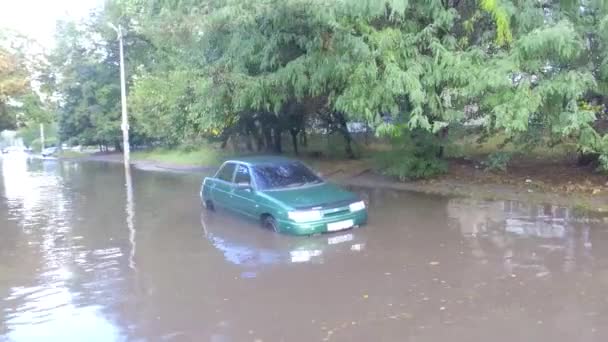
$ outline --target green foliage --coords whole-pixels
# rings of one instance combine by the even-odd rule
[[[120,100],[116,36],[106,22],[120,23],[125,29],[132,132],[137,141],[171,147],[188,145],[197,146],[207,138],[226,143],[231,136],[277,146],[287,134],[299,134],[316,123],[331,132],[339,132],[348,140],[343,121],[366,121],[380,135],[392,138],[395,151],[391,155],[393,166],[386,164],[385,171],[403,179],[435,174],[445,169],[440,148],[450,143],[445,138],[451,130],[472,121],[479,122],[486,137],[501,136],[521,151],[533,141],[576,142],[580,150],[608,156],[608,143],[598,123],[606,117],[599,104],[608,103],[608,8],[603,0],[537,1],[533,0],[423,1],[387,0],[186,0],[108,0],[105,7],[81,23],[61,23],[57,48],[49,58],[52,69],[45,85],[57,95],[59,130],[62,139],[85,144],[120,144]],[[501,169],[509,160],[504,154],[490,156],[488,167]],[[581,100],[595,105],[582,106]]]
[[[496,44],[500,46],[506,45],[511,43],[513,39],[511,31],[510,14],[506,10],[499,0],[480,0],[480,5],[483,10],[491,14],[491,15],[495,21],[496,27]]]
[[[440,150],[439,141],[432,135],[422,130],[412,130],[405,129],[403,133],[393,141],[394,149],[390,151],[378,152],[375,156],[375,163],[379,171],[389,176],[394,177],[402,181],[416,179],[433,177],[441,174],[447,172],[447,162],[440,158]]]
[[[499,171],[506,172],[508,164],[511,159],[511,154],[507,152],[498,151],[489,155],[483,163],[487,171]]]
[[[42,149],[42,145],[41,141],[38,137],[37,139],[33,140],[30,146],[34,152],[40,152]],[[45,145],[44,143],[45,148],[51,147],[58,146],[58,142],[56,138],[54,137],[50,137],[45,139]]]
[[[172,149],[156,149],[151,151],[141,152],[134,152],[132,157],[136,160],[150,160],[168,163],[175,165],[184,165],[189,166],[194,165],[198,165],[207,167],[220,165],[223,160],[226,156],[223,154],[216,148],[211,145],[201,145],[197,148],[191,147]]]
[[[25,60],[21,53],[9,44],[15,38],[0,29],[0,132],[6,129],[15,129],[18,125],[18,119],[16,110],[13,103],[19,97],[28,92],[29,88],[29,74],[26,68]]]
[[[209,102],[205,95],[208,85],[194,70],[177,70],[166,73],[146,75],[136,80],[131,94],[130,101],[133,118],[138,122],[141,133],[154,140],[163,142],[173,147],[187,141],[197,141],[208,130],[215,128],[220,129],[224,127],[224,123],[220,120],[214,121],[204,115],[204,111]]]
[[[608,172],[608,155],[604,154],[599,157],[599,168],[598,166],[599,171],[604,172]]]
[[[116,53],[110,48],[117,45],[115,39],[103,41],[102,17],[91,17],[89,25],[84,27],[75,23],[65,22],[58,25],[58,38],[57,46],[49,58],[54,72],[62,76],[54,79],[54,89],[63,99],[59,104],[59,135],[62,140],[73,144],[94,145],[101,145],[114,144],[120,137],[119,121],[120,113],[120,93],[118,77],[118,61]]]
[[[31,124],[25,126],[21,128],[17,131],[17,137],[21,138],[26,146],[31,146],[34,141],[39,139],[40,135],[40,129],[39,125],[35,124]],[[57,128],[55,124],[45,125],[44,130],[45,135],[46,139],[51,139],[56,137],[57,133]]]
[[[447,172],[447,161],[434,157],[425,157],[413,155],[407,150],[397,150],[389,152],[379,152],[375,159],[379,171],[388,176],[397,178],[402,181],[420,179],[433,177]]]

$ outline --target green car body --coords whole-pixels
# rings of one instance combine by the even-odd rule
[[[368,214],[364,203],[353,193],[318,178],[311,182],[289,186],[268,187],[267,176],[281,174],[278,170],[291,170],[291,166],[297,170],[313,173],[301,163],[291,159],[279,157],[250,157],[225,162],[215,175],[204,179],[200,193],[202,203],[208,208],[225,208],[252,219],[270,223],[270,227],[278,232],[300,235],[310,235],[347,229],[364,225],[367,221]],[[258,170],[269,171],[264,173]]]

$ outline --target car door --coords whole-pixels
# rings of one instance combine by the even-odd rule
[[[243,164],[238,164],[236,168],[234,183],[236,184],[233,193],[233,201],[236,209],[243,214],[252,217],[257,217],[258,206],[256,200],[255,186],[252,181],[250,170],[248,166]],[[245,188],[237,186],[240,184],[249,184],[249,186]]]
[[[236,163],[228,162],[222,165],[222,166],[214,178],[214,182],[212,186],[211,195],[212,200],[215,204],[226,208],[233,209],[235,208],[231,208],[231,198],[234,187],[233,179],[236,167]]]

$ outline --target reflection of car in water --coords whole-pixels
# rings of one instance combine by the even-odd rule
[[[201,199],[206,208],[224,207],[248,217],[261,221],[263,225],[275,231],[301,235],[309,235],[344,230],[362,225],[367,222],[367,211],[365,203],[355,194],[323,180],[299,161],[276,157],[251,157],[225,162],[215,176],[205,178],[201,188]]]
[[[295,239],[289,236],[269,234],[255,225],[220,212],[212,215],[206,211],[201,214],[201,223],[206,237],[214,247],[223,253],[225,259],[232,264],[250,267],[256,267],[275,264],[317,262],[321,262],[327,257],[337,254],[351,254],[361,252],[365,247],[365,230],[357,229],[325,235],[311,237],[307,239]]]

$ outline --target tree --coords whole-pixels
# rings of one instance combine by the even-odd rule
[[[59,135],[61,140],[81,144],[120,147],[120,91],[118,79],[118,61],[113,42],[104,39],[101,23],[102,18],[94,15],[89,22],[77,23],[64,22],[58,25],[58,38],[57,47],[49,57],[52,72],[57,77],[51,77],[58,99],[58,111]]]
[[[25,66],[23,57],[11,47],[5,47],[9,44],[7,35],[0,31],[0,131],[7,129],[13,129],[17,127],[17,120],[16,113],[13,109],[15,98],[27,92],[29,88],[29,76]]]
[[[282,138],[288,134],[297,153],[299,139],[311,121],[325,122],[325,127],[342,134],[347,144],[346,155],[353,156],[346,122],[354,120],[368,122],[378,134],[392,137],[395,145],[422,161],[443,158],[451,127],[475,120],[481,122],[485,136],[500,134],[516,144],[535,144],[542,139],[554,142],[576,142],[582,150],[604,156],[608,168],[608,140],[597,124],[604,119],[608,74],[608,20],[605,0],[470,0],[424,0],[420,1],[386,0],[191,0],[108,0],[104,9],[81,24],[64,24],[60,29],[60,44],[52,59],[58,74],[60,101],[60,130],[63,137],[90,143],[110,144],[118,139],[117,59],[112,33],[104,26],[107,21],[119,22],[128,29],[126,40],[130,80],[130,102],[134,130],[143,138],[169,146],[198,144],[205,139],[219,140],[225,146],[230,139],[243,141],[247,149],[282,151]]]

